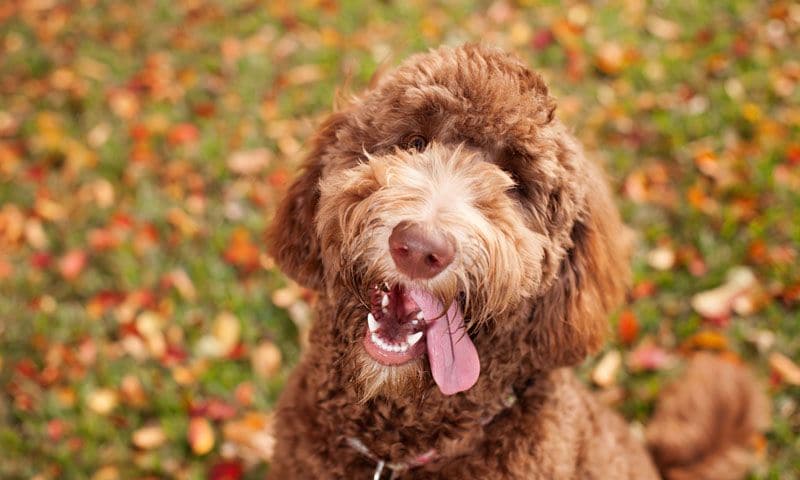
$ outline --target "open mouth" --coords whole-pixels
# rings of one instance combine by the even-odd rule
[[[402,285],[389,286],[385,283],[372,287],[370,294],[370,305],[363,344],[368,355],[376,361],[387,366],[397,366],[418,358],[427,351],[432,376],[444,395],[449,395],[469,389],[478,380],[480,365],[477,350],[466,331],[463,313],[457,300],[446,306],[430,292],[416,287],[408,288]]]
[[[399,365],[410,361],[421,356],[425,351],[425,342],[424,338],[427,323],[421,309],[402,285],[396,285],[392,287],[385,283],[381,285],[372,287],[370,294],[370,310],[367,316],[367,331],[364,341],[364,345],[367,352],[373,359],[384,365]]]

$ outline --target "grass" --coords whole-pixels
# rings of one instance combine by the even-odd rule
[[[710,332],[760,373],[774,401],[774,420],[755,479],[791,479],[800,471],[800,389],[768,361],[775,352],[796,360],[800,351],[800,277],[796,268],[800,237],[800,58],[800,11],[788,2],[620,3],[563,6],[554,2],[377,2],[368,6],[356,1],[249,2],[165,1],[13,2],[0,7],[0,447],[0,478],[144,478],[263,477],[268,450],[253,452],[252,443],[301,349],[299,338],[308,322],[307,294],[286,283],[264,252],[263,233],[287,180],[301,160],[304,142],[331,106],[337,89],[348,83],[358,91],[381,64],[444,43],[483,40],[515,51],[546,77],[559,101],[558,114],[609,172],[627,222],[639,235],[634,288],[627,310],[639,330],[629,339],[617,325],[607,349],[619,349],[629,361],[649,341],[673,355],[701,332]],[[757,279],[754,311],[715,320],[704,319],[689,303],[694,294],[719,286],[737,264],[750,267]],[[675,371],[662,365],[642,370],[627,360],[611,390],[619,392],[617,406],[631,421],[646,422],[659,388]],[[246,172],[229,166],[233,152],[256,152],[257,166]],[[188,429],[195,418],[208,422],[211,448]],[[656,247],[675,257],[667,266],[651,261]],[[161,440],[149,443],[140,440],[143,427],[154,427]],[[589,372],[597,360],[590,359],[582,369]]]

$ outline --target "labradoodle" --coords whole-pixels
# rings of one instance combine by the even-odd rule
[[[273,479],[470,479],[740,479],[751,463],[750,443],[766,422],[765,402],[748,373],[741,367],[706,354],[691,360],[686,376],[665,393],[643,440],[632,433],[622,418],[601,404],[570,370],[601,346],[610,312],[622,303],[629,275],[629,238],[601,172],[555,115],[556,103],[542,79],[515,57],[484,45],[468,45],[415,55],[326,119],[313,139],[304,169],[279,207],[269,237],[273,256],[287,275],[319,294],[309,345],[278,402],[276,424],[277,444],[271,469]]]

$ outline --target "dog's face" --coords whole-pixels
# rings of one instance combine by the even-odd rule
[[[481,354],[472,337],[488,328],[509,328],[501,323],[516,322],[531,351],[551,359],[553,365],[574,362],[598,344],[601,330],[595,317],[614,306],[626,268],[613,247],[613,239],[603,237],[619,226],[592,220],[599,214],[619,223],[599,175],[554,117],[555,105],[540,77],[514,58],[496,50],[474,45],[415,55],[340,112],[333,114],[318,132],[305,173],[295,182],[279,211],[272,231],[273,253],[286,272],[307,286],[326,291],[332,298],[352,297],[364,307],[345,321],[341,347],[360,362],[367,395],[378,393],[382,387],[424,377],[427,365],[434,381],[445,395],[472,388],[480,374]],[[610,298],[576,290],[590,288],[591,276],[607,281]],[[615,269],[594,274],[596,268]]]

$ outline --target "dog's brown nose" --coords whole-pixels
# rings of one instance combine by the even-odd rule
[[[428,279],[433,277],[446,268],[454,259],[455,249],[451,240],[440,231],[425,229],[415,223],[404,221],[396,225],[389,238],[389,244],[390,252],[398,269],[410,278],[421,278]]]

